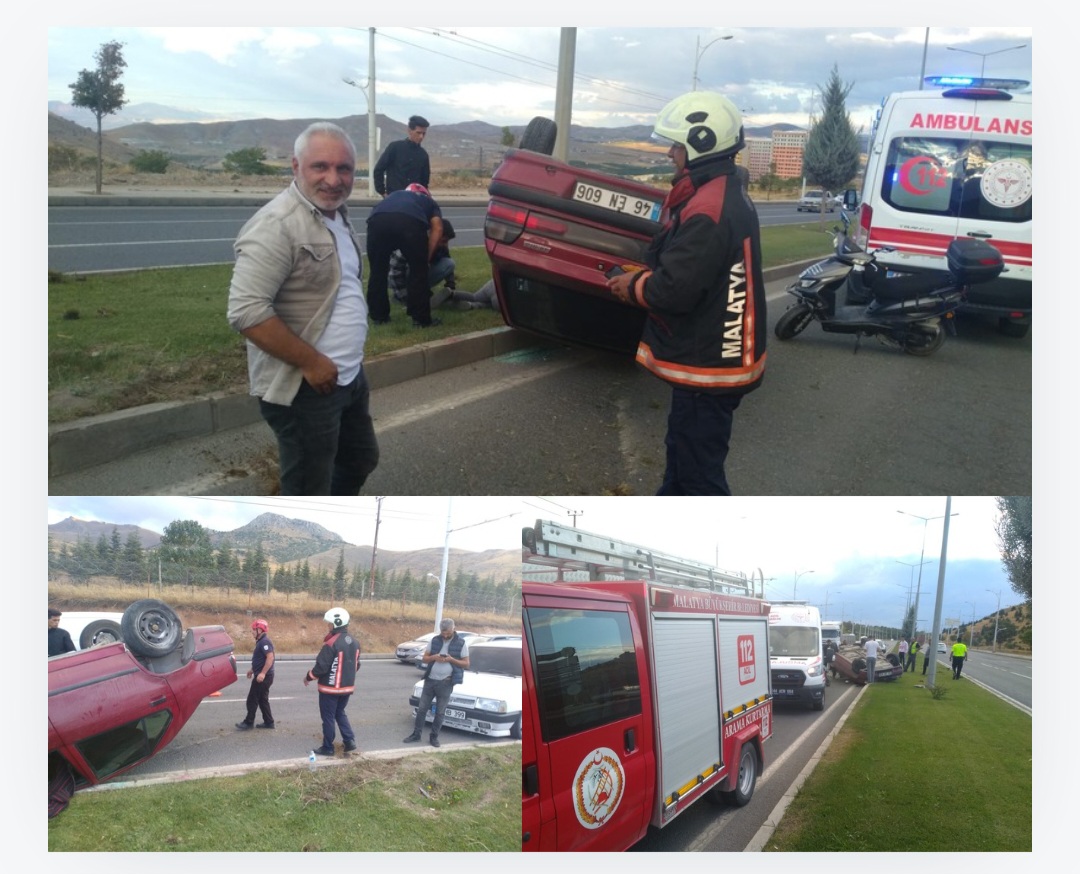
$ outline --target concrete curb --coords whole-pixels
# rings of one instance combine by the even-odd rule
[[[155,776],[99,784],[78,790],[82,792],[98,792],[154,785],[171,784],[215,777],[237,777],[256,771],[271,769],[302,769],[310,764],[306,755],[284,760],[270,761],[169,772]],[[367,760],[392,760],[427,753],[441,754],[458,750],[522,743],[514,740],[490,740],[484,743],[457,744],[436,749],[428,747],[419,747],[415,749],[396,749],[348,754],[341,758],[319,758],[314,765],[315,769],[344,765],[348,763]]]
[[[190,401],[151,404],[49,427],[49,477],[68,475],[179,440],[207,436],[262,421],[257,399],[249,395],[231,395],[216,393]],[[504,326],[454,337],[392,352],[364,364],[371,388],[375,390],[441,371],[538,345],[538,339]]]
[[[190,401],[168,402],[146,405],[51,426],[48,434],[49,478],[70,475],[181,440],[211,436],[261,422],[257,399],[249,395],[214,393]],[[421,344],[386,354],[364,363],[371,390],[376,390],[435,373],[527,348],[554,345],[538,337],[507,327],[500,327]],[[795,275],[819,259],[811,259],[764,270],[764,279],[768,283]]]
[[[762,852],[778,827],[787,809],[797,795],[806,780],[821,761],[835,737],[845,725],[848,717],[868,686],[863,686],[845,712],[814,753],[780,800],[770,813],[761,827],[742,852]]]

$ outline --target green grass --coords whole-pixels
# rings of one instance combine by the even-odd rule
[[[950,672],[939,665],[937,698],[910,675],[868,687],[820,763],[801,788],[765,849],[769,851],[891,852],[898,851],[947,852],[1030,852],[1032,848],[1032,718],[970,682],[952,680]]]
[[[225,322],[231,264],[78,276],[50,273],[48,298],[49,386],[49,424],[155,402],[180,400],[216,392],[245,392],[248,386],[244,339]],[[390,324],[370,327],[365,354],[368,359],[420,343],[501,326],[501,316],[494,310],[457,311],[441,308],[437,314],[444,324],[421,332],[412,327],[401,306],[394,303],[395,318]],[[762,230],[762,245],[766,268],[820,256],[828,253],[830,242],[817,222]],[[454,248],[459,290],[475,291],[491,277],[490,263],[483,247]]]
[[[49,851],[202,852],[247,851],[286,852],[317,851],[516,852],[520,849],[520,805],[517,790],[521,756],[518,744],[437,754],[417,754],[394,760],[359,760],[338,766],[262,771],[240,777],[212,778],[171,784],[76,793],[67,809],[48,823]]]

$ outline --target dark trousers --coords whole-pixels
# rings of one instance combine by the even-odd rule
[[[925,676],[932,656],[930,650],[927,650],[924,655],[924,659],[922,672]]]
[[[363,369],[349,386],[338,386],[329,395],[320,395],[304,380],[290,407],[260,401],[261,414],[277,436],[279,453],[281,496],[316,495],[356,496],[379,460],[378,444],[369,410],[369,388]]]
[[[319,692],[319,705],[322,722],[323,740],[323,747],[333,749],[335,737],[335,726],[340,728],[342,739],[347,744],[355,744],[355,735],[346,713],[346,708],[351,694],[336,695]]]
[[[666,439],[666,470],[658,495],[731,495],[724,469],[732,428],[734,412],[740,401],[740,397],[699,392],[673,387]]]
[[[952,656],[952,665],[954,678],[959,679],[961,675],[964,659],[964,657],[956,656]]]
[[[252,679],[246,703],[247,709],[247,716],[245,722],[253,725],[257,709],[261,712],[264,723],[270,724],[274,723],[269,701],[270,689],[273,683],[273,675],[266,677],[262,683]]]
[[[427,714],[434,699],[436,706],[435,715],[431,730],[431,737],[437,737],[441,729],[446,708],[453,690],[452,677],[444,680],[437,680],[425,679],[414,722],[414,734],[421,734],[424,726]]]
[[[367,289],[367,299],[370,317],[376,322],[390,319],[390,303],[388,289],[389,260],[395,250],[400,250],[408,266],[406,310],[409,316],[418,323],[427,324],[431,322],[430,287],[428,280],[428,228],[415,218],[397,213],[387,213],[374,216],[368,220],[366,245],[371,273]]]
[[[909,651],[907,655],[907,659],[905,667],[905,672],[910,671],[915,673],[916,661],[917,653]]]

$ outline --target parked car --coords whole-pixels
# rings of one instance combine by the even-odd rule
[[[111,780],[158,753],[174,739],[205,698],[236,681],[236,666],[231,639],[222,626],[200,626],[183,630],[179,617],[168,605],[153,598],[133,602],[121,616],[121,639],[49,658],[48,736],[50,816],[66,807],[70,795],[79,788]]]
[[[59,627],[67,631],[78,649],[85,649],[106,643],[113,643],[121,640],[121,625],[122,613],[106,612],[63,612],[60,618]]]
[[[409,641],[404,642],[398,645],[395,653],[398,660],[405,664],[413,663],[418,648],[422,653],[427,644],[436,636],[436,632],[431,632]]]
[[[633,357],[642,334],[647,311],[619,301],[606,286],[608,271],[642,269],[650,240],[660,231],[659,217],[665,191],[636,181],[564,163],[550,156],[550,143],[523,137],[521,148],[508,150],[493,174],[489,189],[490,199],[484,224],[485,246],[490,259],[499,307],[506,324],[556,342],[611,351]]]
[[[470,667],[464,673],[463,682],[455,686],[444,715],[444,726],[490,736],[508,736],[514,739],[521,739],[522,677],[522,645],[519,637],[515,640],[483,641],[469,646]],[[424,684],[420,682],[415,685],[409,700],[414,718]],[[429,712],[425,721],[433,721],[433,713]]]
[[[945,642],[939,640],[937,647],[937,652],[943,654],[947,654],[947,648]]]
[[[831,192],[823,192],[820,190],[810,189],[805,192],[797,205],[797,211],[822,212],[822,203],[824,198],[824,211],[833,212],[837,208],[837,204],[834,200]]]
[[[436,635],[432,635],[428,642],[416,649],[409,660],[414,666],[420,669],[427,668],[422,660],[424,654],[427,650],[431,640]],[[458,630],[457,633],[465,638],[470,647],[475,643],[488,640],[487,636],[472,632]]]

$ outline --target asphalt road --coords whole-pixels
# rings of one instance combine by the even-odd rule
[[[762,386],[744,400],[736,414],[727,474],[735,495],[798,495],[1031,494],[1032,459],[1031,378],[1032,336],[1019,340],[999,336],[991,324],[972,316],[958,318],[959,333],[928,359],[909,356],[866,339],[856,351],[854,338],[823,332],[815,325],[785,344],[772,338],[771,327],[786,307],[785,280],[768,285],[770,335],[768,369]],[[363,487],[366,494],[654,494],[662,478],[669,388],[625,358],[581,349],[537,347],[375,390],[371,404],[381,448],[381,463]],[[269,494],[264,459],[276,452],[268,427],[258,423],[208,439],[178,443],[79,473],[50,479],[49,494]],[[219,488],[227,470],[250,473]]]
[[[127,780],[212,767],[221,767],[270,762],[306,762],[310,750],[321,744],[321,726],[316,685],[303,686],[303,676],[314,663],[314,655],[301,660],[281,659],[275,664],[275,680],[270,692],[277,729],[237,731],[234,724],[246,717],[245,703],[250,682],[245,676],[250,660],[238,661],[238,682],[222,690],[221,697],[206,698],[172,743],[156,756],[126,774]],[[422,672],[395,659],[362,659],[356,690],[346,709],[357,737],[360,753],[417,749],[418,745],[401,742],[412,730],[413,719],[408,699]],[[439,736],[443,748],[509,742],[504,738],[492,738],[445,727]],[[342,758],[340,733],[337,737],[337,757]],[[429,750],[426,731],[422,745]]]
[[[48,266],[51,271],[82,273],[233,262],[232,245],[241,227],[259,207],[234,205],[146,206],[51,206],[48,211],[49,231]],[[456,233],[455,246],[483,246],[483,223],[486,204],[480,198],[476,204],[468,206],[443,205],[443,215],[452,221]],[[762,226],[812,221],[814,216],[796,212],[794,203],[758,203],[759,214]],[[351,208],[351,218],[364,247],[368,206]],[[826,217],[830,228],[838,213]]]

